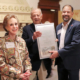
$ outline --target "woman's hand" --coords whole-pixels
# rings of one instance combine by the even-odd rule
[[[30,70],[27,70],[25,74],[26,74],[30,77],[31,74]]]
[[[20,78],[23,80],[29,80],[30,75],[31,75],[30,71],[26,71],[26,73],[20,74]]]
[[[29,80],[30,74],[31,76],[30,70],[27,70],[24,74],[25,77],[21,80]]]
[[[20,79],[25,80],[26,79],[27,80],[27,76],[26,78],[25,73],[21,74],[20,74],[19,78],[22,78]]]

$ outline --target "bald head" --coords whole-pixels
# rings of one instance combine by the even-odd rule
[[[35,11],[39,11],[41,14],[42,16],[42,12],[40,8],[35,8],[37,9],[32,9],[31,14],[32,15]]]
[[[33,9],[31,12],[31,18],[34,24],[40,24],[42,19],[42,14],[41,9],[37,8],[38,9]]]

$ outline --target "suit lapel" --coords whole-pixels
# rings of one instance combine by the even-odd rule
[[[64,44],[65,44],[67,36],[72,29],[73,27],[73,20],[74,22],[73,18],[70,23],[66,32],[65,37]]]
[[[73,18],[70,23],[66,32],[65,37],[66,38],[68,33],[71,31],[73,24]]]
[[[59,26],[58,30],[57,31],[57,36],[59,40],[60,43],[60,40],[61,32],[62,26],[62,22]]]
[[[31,23],[30,30],[32,33],[35,32],[35,28],[34,24],[32,24]]]

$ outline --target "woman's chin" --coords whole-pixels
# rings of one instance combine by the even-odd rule
[[[16,35],[18,33],[16,32],[11,32],[10,35]]]

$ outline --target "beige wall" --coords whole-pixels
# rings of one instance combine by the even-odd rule
[[[62,10],[62,8],[64,5],[69,4],[73,6],[74,10],[80,10],[80,0],[63,0],[61,1],[60,2],[60,10]]]
[[[37,8],[39,0],[27,0],[28,3],[31,8]]]

